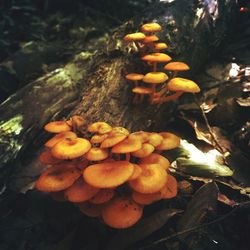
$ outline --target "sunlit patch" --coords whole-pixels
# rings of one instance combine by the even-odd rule
[[[3,133],[7,133],[9,134],[13,133],[17,135],[22,131],[23,127],[22,125],[23,117],[22,115],[16,115],[16,116],[7,121],[5,121],[1,124],[0,122],[0,131],[3,131]]]
[[[175,1],[176,0],[160,0],[160,2],[171,3]]]
[[[231,67],[229,71],[229,77],[234,78],[238,76],[240,72],[240,66],[236,63],[231,63]]]
[[[185,140],[181,140],[181,141],[180,145],[186,150],[188,151],[189,155],[189,159],[193,161],[199,163],[208,164],[213,164],[217,162],[219,160],[217,159],[222,157],[222,155],[218,150],[214,149],[213,149],[205,153],[201,151],[196,147],[192,144],[188,142]]]

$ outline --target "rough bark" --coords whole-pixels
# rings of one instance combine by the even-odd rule
[[[137,60],[138,55],[134,53],[128,53],[127,48],[122,45],[121,38],[127,33],[136,31],[142,22],[156,21],[163,26],[162,38],[168,42],[170,54],[176,59],[181,59],[190,64],[195,73],[208,59],[211,51],[213,51],[221,44],[226,32],[230,28],[234,6],[234,1],[201,1],[177,0],[171,3],[160,3],[153,8],[144,12],[142,17],[138,17],[133,21],[120,26],[107,43],[107,47],[100,54],[93,57],[91,66],[87,69],[83,64],[69,64],[78,72],[84,69],[86,73],[72,80],[73,74],[66,75],[63,69],[64,75],[72,84],[70,89],[74,92],[76,84],[81,84],[83,88],[81,93],[82,99],[79,105],[75,107],[72,113],[81,114],[90,122],[101,120],[106,121],[113,125],[125,126],[132,131],[141,130],[163,130],[171,118],[174,103],[155,106],[151,106],[147,104],[143,104],[136,106],[132,104],[131,86],[124,79],[124,73],[141,70],[136,72],[148,72],[147,67]],[[53,114],[62,110],[64,105],[70,101],[72,97],[68,89],[61,89],[52,102],[52,109],[47,105],[48,99],[40,99],[40,93],[35,98],[29,94],[30,86],[18,93],[0,106],[0,111],[3,115],[1,126],[2,129],[14,118],[19,118],[17,128],[11,130],[1,129],[0,135],[2,156],[0,168],[10,166],[9,162],[22,155],[21,153],[26,147],[32,138],[39,134],[42,126],[50,116],[45,114]],[[50,81],[51,75],[44,77],[52,84],[48,92],[53,88],[60,85],[60,81]],[[25,172],[30,165],[25,162],[26,168],[22,167]],[[19,172],[20,167],[14,169]],[[39,90],[43,92],[44,86]],[[41,104],[36,106],[36,102]],[[18,107],[16,104],[21,103]],[[36,92],[36,88],[32,89]]]

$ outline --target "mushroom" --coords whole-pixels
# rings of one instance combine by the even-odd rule
[[[89,202],[83,202],[81,203],[77,203],[77,206],[81,212],[89,217],[93,217],[94,218],[99,217],[101,216],[101,212],[103,208],[103,205],[102,204],[98,205],[100,204],[93,204]]]
[[[126,79],[134,82],[135,87],[138,87],[138,81],[142,80],[144,76],[143,74],[131,73],[129,75],[128,73],[125,77]]]
[[[146,194],[134,191],[132,193],[132,199],[137,203],[141,205],[149,205],[161,199],[161,196],[159,192],[150,194]]]
[[[62,164],[58,164],[51,167],[41,174],[38,180],[36,181],[35,186],[37,189],[43,192],[55,192],[60,191],[66,189],[72,185],[80,176],[82,172],[78,169],[71,166],[73,165]]]
[[[161,63],[171,61],[172,59],[171,57],[166,54],[157,52],[158,53],[154,53],[146,55],[142,57],[142,60],[152,63],[153,63],[153,72],[156,72],[157,67],[157,63]]]
[[[154,193],[159,191],[163,188],[167,181],[167,173],[165,169],[158,164],[139,164],[142,170],[142,172],[139,177],[134,180],[129,181],[129,184],[132,189],[138,192],[143,193]]]
[[[87,127],[88,132],[95,133],[104,134],[109,132],[113,129],[112,128],[108,123],[104,122],[96,122]]]
[[[139,42],[143,40],[146,37],[145,34],[144,34],[140,32],[135,32],[137,33],[131,33],[126,35],[123,39],[124,41],[129,42],[134,42],[134,43],[136,47],[140,52],[141,48],[141,47]]]
[[[141,103],[143,100],[145,95],[147,95],[152,96],[153,92],[153,89],[152,88],[142,87],[136,87],[132,89],[132,92],[135,93],[134,100],[133,98],[133,103]]]
[[[141,31],[146,33],[151,34],[154,32],[158,32],[161,31],[162,27],[157,23],[147,23],[141,26]]]
[[[169,160],[163,156],[159,154],[155,153],[153,153],[148,156],[144,158],[143,157],[140,161],[140,164],[157,164],[164,168],[166,171],[169,168],[170,164]]]
[[[112,133],[112,132],[108,134],[107,138],[104,139],[100,146],[100,148],[108,148],[112,147],[121,142],[127,138],[127,135],[123,133]]]
[[[142,80],[146,83],[151,85],[152,92],[150,96],[150,102],[151,102],[154,96],[154,94],[156,90],[156,85],[161,84],[167,81],[168,77],[165,73],[161,72],[149,72],[144,76]]]
[[[149,133],[148,138],[148,143],[149,143],[153,146],[155,147],[159,145],[163,141],[163,137],[157,133],[153,132],[154,133]]]
[[[68,139],[69,138],[59,141],[51,150],[51,152],[54,157],[60,159],[64,159],[64,160],[68,159],[72,159],[77,158],[83,155],[89,151],[91,147],[91,143],[86,139],[82,138]]]
[[[153,152],[155,148],[151,144],[147,143],[143,143],[142,146],[142,148],[136,151],[131,153],[132,156],[139,158],[143,158],[148,156]]]
[[[142,206],[141,206],[136,203],[129,197],[118,197],[112,201],[106,206],[103,208],[102,213],[102,218],[105,224],[109,225],[110,227],[119,229],[126,228],[133,226],[142,216],[143,211]]]
[[[110,188],[108,189],[102,189],[93,197],[89,200],[90,203],[97,204],[102,204],[112,199],[115,193],[114,189],[110,189]]]
[[[145,45],[149,50],[153,50],[154,48],[154,42],[157,42],[159,39],[160,38],[155,35],[148,35],[150,36],[146,36],[142,41]],[[144,51],[145,53],[145,50]]]
[[[163,50],[167,48],[168,47],[166,43],[155,43],[153,47],[153,50],[156,52],[160,52],[158,51]]]
[[[50,151],[51,150],[49,150],[42,152],[39,156],[39,161],[43,164],[56,164],[60,162],[62,160],[56,159],[58,158],[53,157]]]
[[[172,133],[166,132],[160,132],[159,134],[164,138],[161,144],[156,147],[156,150],[170,150],[175,148],[179,146],[180,144],[180,139],[179,137]]]
[[[134,168],[133,164],[130,163],[126,161],[115,161],[113,162],[101,163],[88,166],[83,172],[83,176],[85,181],[90,185],[99,188],[113,188],[118,186],[126,182],[133,173]]]
[[[84,182],[82,177],[79,178],[79,179],[74,182],[74,184],[65,190],[65,194],[64,195],[67,200],[73,202],[81,202],[89,200],[91,198],[98,193],[99,189],[92,186],[91,186],[85,182]]]
[[[164,199],[169,199],[175,197],[177,194],[177,190],[178,190],[177,186],[178,186],[177,182],[174,176],[170,175],[168,175],[167,183],[166,184],[163,188],[163,189],[160,190],[161,198]]]
[[[185,71],[190,70],[190,68],[186,63],[182,62],[171,62],[167,64],[164,67],[164,69],[171,71],[173,71],[172,78],[176,77],[177,73],[180,71]]]
[[[177,78],[172,78],[168,83],[162,90],[157,93],[155,93],[152,103],[162,103],[177,99],[180,96],[184,93],[186,92],[189,93],[196,93],[200,92],[200,89],[198,85],[194,82],[188,79],[176,77]],[[173,94],[165,97],[161,97],[168,91],[172,91],[176,93]]]
[[[62,132],[69,131],[71,130],[71,126],[68,125],[66,121],[52,121],[54,122],[50,122],[44,126],[44,129],[48,132],[54,133],[58,133]]]
[[[142,172],[142,171],[141,167],[137,164],[134,164],[133,162],[134,168],[133,174],[129,177],[130,178],[127,180],[131,181],[129,180],[133,180],[139,177]]]
[[[87,160],[92,161],[99,161],[104,160],[109,157],[109,153],[107,149],[101,148],[91,148],[84,156]]]
[[[62,132],[56,135],[45,143],[45,146],[49,148],[52,148],[54,146],[60,141],[64,139],[73,139],[77,138],[77,136],[74,132],[70,131],[64,131],[66,132]]]

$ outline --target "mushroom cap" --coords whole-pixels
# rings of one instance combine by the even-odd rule
[[[129,138],[126,139],[119,143],[114,146],[111,151],[113,153],[124,154],[133,152],[139,150],[142,146],[142,144],[140,140],[133,139]]]
[[[128,181],[129,180],[133,180],[139,177],[142,172],[142,171],[141,167],[137,164],[134,164],[133,162],[134,168],[133,174],[129,177]]]
[[[163,62],[167,62],[172,60],[172,58],[166,54],[157,52],[158,53],[154,53],[146,55],[142,57],[142,60],[152,62],[159,62],[159,63]]]
[[[147,143],[143,143],[142,146],[142,148],[136,151],[131,153],[134,156],[138,158],[143,158],[148,156],[153,152],[155,148],[151,144]]]
[[[111,188],[116,187],[126,182],[133,173],[134,169],[134,165],[126,161],[115,161],[113,162],[101,163],[88,166],[85,170],[84,168],[83,175],[84,179],[88,184],[98,188]]]
[[[52,121],[54,122],[50,122],[44,126],[44,129],[48,132],[54,133],[58,133],[62,132],[69,131],[71,130],[71,126],[68,125],[66,121]]]
[[[135,32],[137,33],[132,33],[128,34],[125,36],[124,36],[123,40],[128,42],[133,41],[138,41],[142,40],[146,37],[145,34],[144,34],[140,32]]]
[[[169,160],[163,156],[159,154],[155,153],[152,153],[152,154],[146,157],[141,159],[140,162],[140,164],[156,164],[161,165],[166,171],[169,168],[170,164]]]
[[[163,72],[150,72],[148,73],[144,76],[142,80],[143,80],[143,82],[151,84],[157,84],[164,83],[168,78],[168,76]]]
[[[196,83],[191,80],[183,78],[177,77],[176,78],[172,78],[168,83],[166,87],[167,87],[168,90],[177,92],[179,91],[183,92],[196,93],[200,92],[200,88],[199,87]]]
[[[115,193],[114,189],[100,189],[98,193],[88,201],[91,203],[96,204],[102,204],[112,199]]]
[[[163,140],[163,138],[160,134],[153,132],[151,133],[149,133],[148,138],[148,143],[149,143],[153,146],[155,147],[159,145],[160,145]]]
[[[97,143],[102,143],[108,136],[107,132],[106,134],[96,134],[91,137],[90,142],[94,144]]]
[[[141,79],[145,76],[143,74],[131,73],[129,74],[128,74],[124,77],[128,80],[135,81],[143,80]]]
[[[155,43],[154,45],[154,49],[157,50],[162,50],[167,48],[168,47],[166,43]]]
[[[171,62],[167,64],[164,67],[164,69],[172,71],[185,71],[190,70],[190,68],[186,63],[182,62]]]
[[[154,193],[159,191],[163,188],[167,181],[167,173],[165,169],[158,164],[140,164],[140,166],[142,170],[142,172],[139,177],[134,180],[129,181],[129,184],[132,189],[138,192],[143,193]]]
[[[156,35],[149,35],[151,36],[147,36],[143,39],[143,43],[150,43],[155,42],[159,40],[159,36],[158,38]]]
[[[43,164],[55,164],[60,162],[61,160],[56,158],[52,156],[51,152],[49,150],[42,152],[39,156],[39,161]]]
[[[149,95],[153,93],[153,90],[151,88],[143,87],[136,87],[132,89],[132,92],[136,94],[138,94]]]
[[[127,135],[129,135],[129,132],[126,128],[122,127],[113,127],[112,131],[109,133],[112,134],[119,133]]]
[[[80,177],[81,173],[82,172],[78,169],[71,166],[73,165],[67,164],[59,164],[49,168],[41,174],[38,180],[36,181],[35,186],[37,189],[43,192],[55,192],[63,190],[69,187]]]
[[[140,140],[142,144],[143,143],[144,143],[148,141],[148,139],[149,133],[144,131],[136,131],[138,132],[134,132],[129,135],[129,139],[133,139]]]
[[[82,177],[81,177],[73,183],[73,185],[66,189],[64,195],[67,200],[73,202],[81,202],[89,200],[91,198],[98,193],[99,189],[92,186],[91,186],[85,182],[84,182]]]
[[[91,147],[91,143],[86,139],[82,138],[76,138],[74,139],[64,139],[58,142],[51,150],[52,155],[56,158],[61,159],[72,159],[77,158],[83,155],[89,151]]]
[[[108,148],[112,147],[121,142],[127,138],[127,135],[123,133],[111,133],[113,132],[109,133],[107,138],[101,143],[100,147],[103,148]]]
[[[111,201],[107,206],[106,205],[102,211],[102,217],[104,221],[104,223],[110,226],[110,227],[119,229],[120,228],[127,228],[132,226],[142,217],[143,211],[142,207],[136,203],[129,197],[119,197]]]
[[[45,146],[49,148],[51,148],[57,144],[57,143],[63,139],[72,139],[77,138],[77,136],[74,132],[70,131],[64,131],[66,132],[62,132],[58,134],[57,134],[45,143]]]
[[[94,122],[96,123],[92,123],[89,127],[88,125],[88,132],[95,133],[104,134],[109,132],[113,129],[112,128],[108,123],[104,122]]]
[[[166,184],[163,188],[163,189],[160,190],[161,198],[163,199],[167,199],[172,198],[176,196],[178,191],[178,185],[177,181],[174,176],[170,175],[168,175],[167,183]]]
[[[154,193],[150,194],[145,194],[134,191],[132,193],[132,199],[137,203],[141,205],[149,205],[161,199],[161,196],[159,192]]]
[[[82,116],[77,115],[73,115],[70,119],[72,126],[77,128],[78,129],[82,127],[84,124],[85,126],[86,121],[85,120]]]
[[[141,26],[141,31],[144,32],[156,32],[161,31],[162,28],[161,27],[158,23],[147,23]]]
[[[161,144],[156,147],[156,150],[168,150],[173,149],[179,146],[180,144],[180,138],[177,136],[171,133],[167,132],[160,132],[159,134],[164,138]]]
[[[101,148],[91,148],[84,156],[87,160],[92,161],[100,161],[105,159],[109,157],[109,153],[107,149]]]

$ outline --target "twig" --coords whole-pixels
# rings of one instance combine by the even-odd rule
[[[151,243],[151,244],[138,249],[136,250],[140,250],[147,249],[158,244],[162,243],[177,237],[184,234],[193,232],[198,230],[199,229],[204,228],[222,221],[223,220],[230,216],[237,210],[242,207],[247,206],[250,204],[250,201],[246,201],[248,202],[241,203],[236,207],[233,209],[228,213],[210,222],[204,224],[189,228],[190,229],[183,230],[168,236],[161,239],[155,241]]]
[[[203,118],[205,122],[205,124],[212,138],[212,139],[220,152],[224,155],[225,151],[220,145],[214,134],[212,129],[210,125],[206,115],[197,98],[194,94],[193,97],[194,95],[194,100],[196,104],[199,108],[201,112]]]

